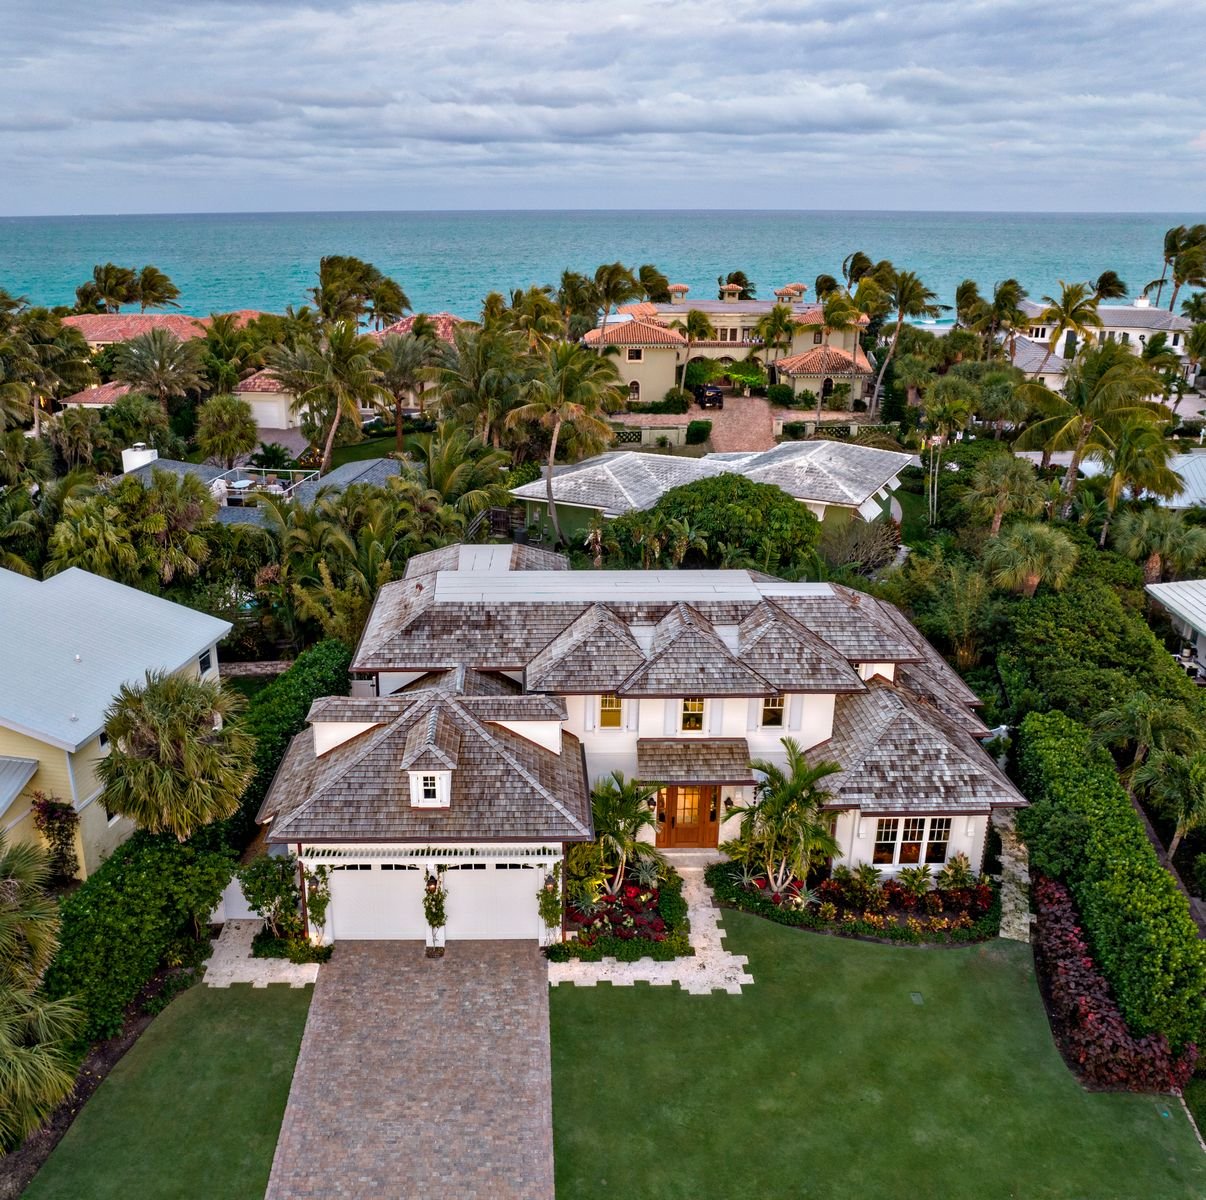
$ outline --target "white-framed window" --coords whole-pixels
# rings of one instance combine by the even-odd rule
[[[212,654],[210,650],[206,650],[199,656],[198,663],[199,673],[203,675],[208,673],[212,667]]]
[[[819,345],[823,343],[823,332],[819,330],[814,332],[813,337],[813,345]]]
[[[110,739],[108,733],[102,729],[98,736],[98,743],[101,750],[108,750],[110,743]]]
[[[641,392],[640,381],[634,380],[628,384],[628,398],[629,402],[636,403],[640,401]]]
[[[444,771],[431,772],[415,771],[410,773],[411,807],[423,807],[427,808],[448,807],[450,802],[450,772]]]
[[[703,698],[697,697],[690,697],[682,699],[680,713],[680,731],[685,732],[704,732],[704,714],[705,702]]]
[[[942,865],[946,862],[952,822],[951,817],[881,817],[877,819],[872,861],[879,866],[912,866],[921,864]]]
[[[627,361],[632,362],[639,362],[643,360],[643,348],[637,347],[629,347],[627,350]]]
[[[622,727],[622,703],[621,698],[613,694],[605,694],[600,696],[598,725],[600,729],[618,729]]]
[[[763,728],[782,728],[785,723],[785,696],[769,696],[762,699],[761,714],[761,724]]]

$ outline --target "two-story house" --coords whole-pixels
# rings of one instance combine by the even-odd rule
[[[294,740],[260,812],[270,842],[291,845],[306,863],[333,867],[328,937],[421,938],[423,875],[438,865],[448,870],[448,937],[536,938],[536,891],[570,843],[592,837],[589,789],[612,771],[656,785],[657,845],[668,848],[712,848],[736,832],[735,806],[753,802],[758,777],[751,760],[785,761],[782,738],[793,737],[817,760],[836,760],[842,770],[828,781],[833,826],[844,864],[872,862],[888,872],[920,862],[939,867],[958,851],[980,863],[991,811],[1025,802],[978,743],[989,732],[975,714],[976,696],[898,610],[869,596],[830,584],[788,583],[747,571],[568,571],[561,556],[524,546],[454,546],[412,558],[405,577],[382,588],[355,655],[353,696],[316,702],[309,727]]]
[[[622,306],[582,339],[585,345],[611,352],[631,402],[660,401],[669,389],[681,383],[687,362],[711,360],[726,364],[753,358],[766,368],[771,380],[790,384],[798,395],[805,390],[822,397],[830,395],[838,384],[850,383],[852,399],[862,398],[874,373],[871,364],[857,341],[857,334],[870,322],[862,315],[856,328],[826,331],[821,305],[804,301],[805,285],[792,283],[775,291],[775,300],[740,300],[740,288],[731,284],[722,289],[720,299],[689,300],[686,284],[670,285],[670,303],[638,302]],[[789,308],[796,327],[789,344],[775,347],[765,345],[757,332],[759,322],[778,304]],[[715,332],[714,338],[688,340],[685,329],[688,313],[694,309],[705,313]]]
[[[167,671],[218,679],[217,643],[230,632],[230,623],[74,567],[41,582],[0,569],[0,610],[4,617],[4,635],[0,640],[0,827],[10,840],[40,841],[30,808],[36,792],[71,804],[79,816],[76,851],[81,875],[87,877],[135,827],[128,819],[110,815],[103,809],[96,765],[109,751],[104,725],[106,711],[122,684],[140,682],[148,671]]]

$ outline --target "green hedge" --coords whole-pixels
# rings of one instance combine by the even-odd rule
[[[706,442],[711,433],[713,425],[711,420],[696,420],[688,422],[685,438],[687,445],[697,445]]]
[[[666,415],[679,415],[684,414],[688,411],[690,404],[690,395],[681,389],[671,389],[663,400],[645,403],[637,402],[630,402],[627,406],[627,411],[634,413]]]
[[[1186,900],[1159,861],[1104,749],[1094,747],[1089,729],[1060,712],[1030,713],[1021,726],[1019,766],[1023,787],[1034,804],[1020,816],[1020,829],[1031,849],[1032,862],[1040,871],[1061,876],[1073,893],[1097,963],[1109,981],[1128,1025],[1135,1033],[1161,1032],[1176,1049],[1206,1036],[1206,945],[1200,940]]]
[[[53,998],[76,996],[86,1016],[82,1036],[88,1040],[112,1036],[122,1027],[124,1010],[158,968],[179,936],[202,930],[233,873],[236,858],[231,850],[203,849],[168,835],[151,835],[140,831],[118,848],[95,873],[62,903],[59,947],[46,976],[43,989]]]
[[[245,717],[248,730],[256,739],[255,764],[256,772],[241,801],[239,813],[231,820],[225,837],[240,849],[255,833],[255,817],[290,741],[304,726],[307,713],[314,700],[324,696],[347,695],[350,689],[349,669],[352,655],[342,643],[333,640],[323,642],[302,653],[287,671],[252,698]]]

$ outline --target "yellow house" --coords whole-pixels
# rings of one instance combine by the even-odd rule
[[[135,828],[128,819],[108,816],[101,803],[96,763],[109,752],[103,727],[105,712],[122,684],[142,681],[147,671],[164,670],[218,679],[217,643],[231,630],[230,623],[74,567],[42,582],[0,569],[0,811],[0,828],[11,841],[40,841],[30,810],[35,791],[71,804],[79,817],[76,852],[84,878]]]

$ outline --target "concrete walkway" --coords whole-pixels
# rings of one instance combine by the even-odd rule
[[[322,969],[309,1012],[265,1200],[387,1199],[435,1196],[472,1200],[554,1200],[547,966],[534,942],[451,942],[443,959],[426,959],[421,942],[344,942]]]
[[[226,920],[210,959],[205,964],[204,983],[210,987],[225,988],[237,983],[250,983],[254,987],[265,987],[271,984],[286,984],[293,987],[302,987],[316,982],[319,972],[319,964],[295,964],[283,959],[258,959],[252,957],[251,948],[253,938],[263,924],[261,920]]]
[[[609,957],[597,962],[570,961],[563,963],[549,962],[548,969],[549,985],[568,983],[591,987],[603,981],[618,986],[630,986],[637,982],[666,986],[676,983],[689,994],[709,994],[716,989],[739,995],[743,987],[755,983],[747,969],[748,957],[731,954],[721,945],[725,932],[719,923],[719,910],[713,906],[712,895],[703,878],[703,864],[687,865],[691,860],[683,859],[674,863],[684,881],[683,896],[687,900],[691,931],[690,940],[696,956],[661,962],[646,958],[633,962],[620,962]]]

